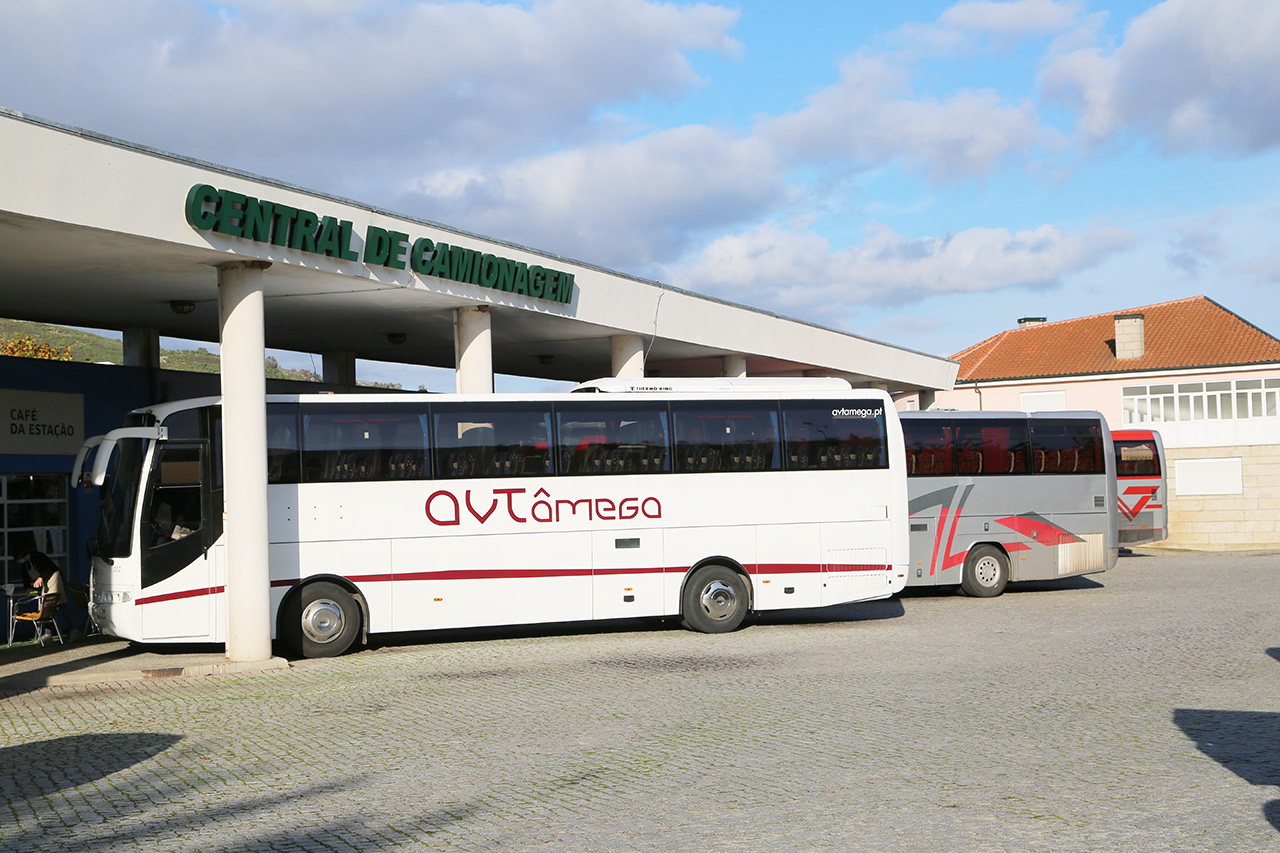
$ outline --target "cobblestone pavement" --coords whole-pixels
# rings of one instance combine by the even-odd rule
[[[37,689],[0,695],[0,848],[9,851],[696,851],[1255,851],[1280,848],[1280,556],[1130,556],[1103,576],[1016,587],[994,600],[930,593],[830,610],[768,615],[736,634],[706,637],[668,626],[626,625],[403,637],[339,659],[305,661],[275,672]]]

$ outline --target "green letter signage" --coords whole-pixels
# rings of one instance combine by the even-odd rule
[[[187,194],[186,207],[186,219],[191,226],[200,230],[210,230],[213,226],[215,218],[214,211],[208,211],[204,209],[206,204],[217,205],[220,199],[220,194],[216,189],[208,185],[197,184],[192,187]]]
[[[265,201],[205,184],[196,184],[189,189],[185,202],[185,217],[191,228],[304,252],[396,270],[411,269],[416,276],[431,276],[546,301],[571,303],[574,289],[574,274],[513,260],[467,248],[369,225],[366,230],[362,254],[351,245],[356,238],[352,222],[275,202]]]

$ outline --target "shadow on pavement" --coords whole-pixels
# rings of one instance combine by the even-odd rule
[[[900,618],[906,614],[902,602],[895,598],[859,602],[828,607],[792,610],[771,611],[754,615],[747,624],[748,629],[752,624],[769,625],[829,624],[843,622],[861,622]]]
[[[31,645],[0,649],[0,695],[10,696],[27,692],[47,685],[54,677],[92,672],[150,671],[159,674],[197,661],[220,660],[225,656],[222,644],[140,644],[105,635],[94,635],[68,644]]]
[[[1242,711],[1189,709],[1174,710],[1173,721],[1188,737],[1194,740],[1199,750],[1250,784],[1268,786],[1280,786],[1280,713]],[[1273,827],[1280,831],[1280,800],[1273,800],[1263,807],[1263,815]],[[1280,660],[1280,649],[1270,648],[1266,653]]]
[[[557,623],[390,633],[370,635],[365,649],[523,638],[586,636],[604,634],[685,630],[678,616]],[[752,625],[796,625],[867,621],[898,618],[906,614],[903,605],[895,598],[820,608],[772,611],[752,615],[741,630],[750,630]],[[275,652],[296,661],[299,657],[290,650],[278,646]]]
[[[1074,590],[1093,590],[1105,588],[1105,584],[1085,576],[1073,576],[1060,579],[1037,581],[1023,581],[1009,583],[1005,590],[1005,595],[1033,592],[1044,592]],[[927,597],[965,596],[961,593],[958,585],[935,585],[907,586],[898,596],[902,598]]]
[[[1011,583],[1006,587],[1006,594],[1072,590],[1095,590],[1105,588],[1105,584],[1086,576],[1074,576],[1058,580],[1026,581]]]
[[[640,619],[608,620],[584,622],[550,623],[488,627],[381,633],[370,635],[365,649],[419,645],[432,645],[464,642],[469,643],[498,640],[566,636],[581,636],[629,632],[649,632],[676,629],[680,628],[678,619]],[[284,650],[290,659],[297,659],[296,653]]]
[[[95,781],[147,760],[168,749],[182,739],[181,735],[146,732],[132,733],[110,733],[70,736],[0,748],[0,790],[6,791],[6,796],[28,800]]]

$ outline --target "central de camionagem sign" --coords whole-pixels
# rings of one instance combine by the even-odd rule
[[[410,235],[369,225],[364,232],[362,253],[353,248],[354,236],[352,222],[282,204],[267,201],[197,183],[188,192],[185,209],[186,219],[193,228],[325,256],[398,270],[410,269],[418,275],[436,277],[560,303],[571,302],[575,282],[573,274],[513,260],[422,237],[411,240]]]

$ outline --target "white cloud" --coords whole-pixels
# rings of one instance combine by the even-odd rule
[[[84,0],[49,0],[28,4],[0,4],[0,105],[241,168],[604,265],[647,274],[695,251],[707,240],[774,216],[796,214],[788,228],[772,223],[720,238],[670,277],[676,284],[820,319],[834,306],[900,304],[931,295],[1050,285],[1132,243],[1129,232],[1103,227],[1068,234],[1048,225],[1025,232],[976,227],[943,237],[910,238],[873,224],[860,245],[838,248],[798,223],[835,193],[831,186],[815,181],[809,208],[799,204],[800,181],[819,173],[902,168],[940,184],[986,176],[1062,141],[1026,101],[1011,102],[994,90],[956,87],[929,95],[914,90],[923,76],[939,73],[923,63],[926,30],[952,46],[1050,35],[1082,22],[1079,2],[959,3],[929,25],[901,32],[924,39],[880,54],[855,52],[840,65],[839,78],[791,114],[762,117],[748,135],[702,125],[653,130],[620,129],[612,117],[646,98],[677,98],[700,83],[690,58],[700,50],[735,57],[740,47],[730,34],[737,12],[716,6],[620,0],[437,3],[414,0],[225,0],[220,4],[146,0],[121,5]],[[1073,43],[1044,70],[1055,92],[1078,93],[1085,123],[1106,135],[1140,114],[1124,99],[1134,68],[1156,67],[1139,47],[1166,43],[1135,24],[1124,47],[1112,56]],[[1240,80],[1266,69],[1258,49],[1240,52]],[[1179,128],[1195,126],[1195,110],[1184,109]],[[1255,85],[1276,86],[1274,72]],[[1187,6],[1174,0],[1152,12]]]
[[[1080,131],[1097,141],[1133,128],[1155,134],[1167,151],[1178,153],[1208,148],[1246,155],[1280,145],[1280,4],[1270,0],[1166,0],[1140,15],[1127,28],[1123,43],[1111,54],[1092,44],[1063,52],[1048,61],[1039,76],[1046,98],[1078,111]]]
[[[1076,2],[1054,2],[1050,0],[1015,0],[1015,2],[962,2],[944,11],[939,17],[939,23],[957,29],[1004,34],[1045,34],[1062,30],[1070,26],[1081,13],[1081,4]]]
[[[646,3],[641,0],[548,0],[526,5],[370,1],[343,5],[339,14],[327,0],[284,0],[226,3],[219,7],[154,0],[109,5],[92,0],[51,0],[42,3],[0,4],[0,104],[52,119],[338,192],[349,184],[399,185],[429,164],[480,163],[588,140],[600,132],[595,113],[606,104],[676,96],[699,81],[688,60],[694,50],[732,55],[740,46],[727,34],[737,14],[725,8]]]
[[[878,223],[867,227],[862,245],[835,250],[817,233],[792,231],[771,221],[753,230],[715,240],[694,262],[673,272],[672,281],[680,286],[804,316],[829,317],[850,312],[856,305],[893,305],[941,294],[992,292],[1014,287],[1046,287],[1056,285],[1062,277],[1088,268],[1136,242],[1135,234],[1120,228],[1101,225],[1070,235],[1050,225],[1013,233],[1006,229],[974,228],[940,237],[907,238]]]
[[[771,150],[758,140],[738,138],[700,125],[652,133],[627,143],[602,143],[516,161],[492,170],[454,169],[429,173],[411,187],[422,198],[413,204],[435,210],[444,221],[602,264],[636,269],[677,257],[688,249],[690,241],[707,232],[719,233],[746,218],[758,216],[780,203],[787,194],[782,172]]]
[[[1228,223],[1228,215],[1221,210],[1208,216],[1187,222],[1174,223],[1170,227],[1169,249],[1166,258],[1171,265],[1192,276],[1197,276],[1207,267],[1228,257],[1231,250],[1219,229]]]
[[[1280,251],[1278,251],[1257,257],[1233,266],[1229,272],[1240,273],[1254,277],[1262,282],[1275,284],[1280,282]]]
[[[1056,134],[1041,125],[1030,103],[1006,106],[993,91],[962,90],[944,99],[914,96],[910,91],[907,69],[884,57],[857,56],[842,62],[840,81],[810,98],[807,106],[794,113],[762,122],[760,132],[764,137],[801,160],[841,160],[862,168],[896,162],[926,174],[934,181],[985,176],[1008,159],[1037,146],[1056,144]]]
[[[941,55],[974,50],[986,44],[1006,52],[1021,40],[1060,33],[1074,26],[1083,13],[1083,4],[1074,0],[1059,2],[1052,0],[1014,0],[1010,2],[961,2],[945,10],[931,23],[907,23],[889,35],[885,41],[896,45],[903,56],[919,53]]]

